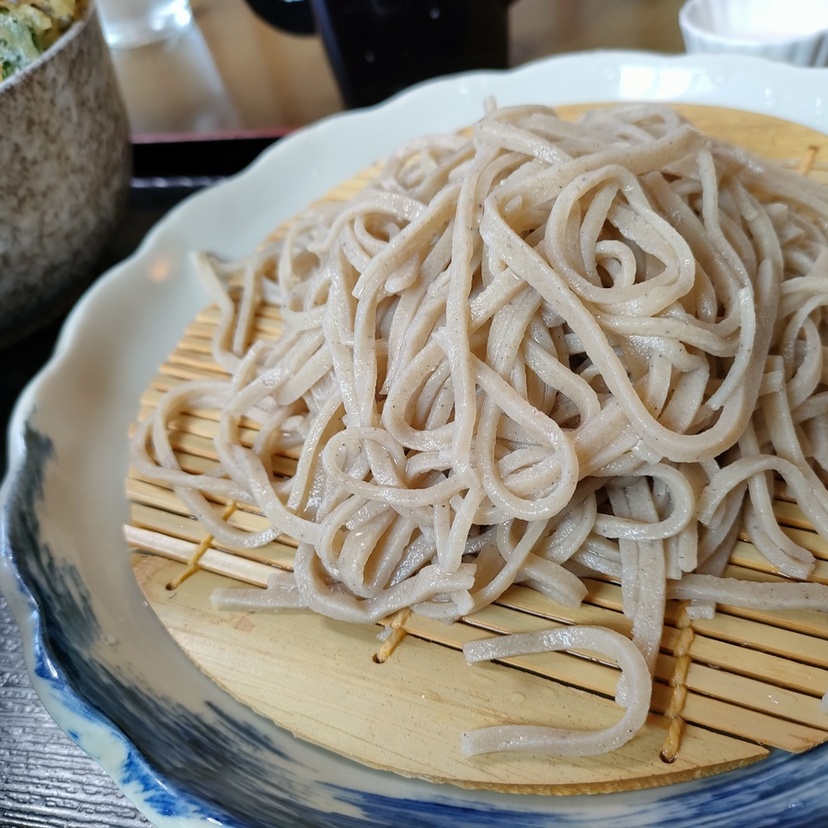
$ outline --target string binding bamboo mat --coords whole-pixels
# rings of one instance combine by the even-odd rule
[[[678,602],[668,608],[648,725],[634,740],[610,755],[584,759],[510,754],[464,758],[459,750],[461,731],[499,723],[553,724],[575,728],[598,728],[617,720],[620,712],[613,700],[618,669],[589,652],[547,653],[480,665],[467,665],[460,649],[465,642],[501,633],[528,632],[563,624],[598,624],[629,634],[630,624],[620,610],[620,587],[607,580],[588,581],[589,596],[578,610],[560,606],[533,590],[513,585],[497,603],[452,625],[402,612],[377,628],[343,624],[303,610],[253,614],[215,610],[209,596],[218,585],[265,585],[273,567],[290,568],[295,545],[287,537],[246,553],[217,547],[171,491],[131,473],[126,484],[132,513],[124,534],[134,550],[133,569],[146,597],[164,625],[197,666],[238,699],[302,738],[369,765],[427,779],[506,791],[563,794],[608,792],[669,784],[735,768],[764,758],[773,747],[797,754],[828,740],[828,715],[820,710],[820,698],[828,687],[828,619],[817,611],[752,611],[720,606],[712,620],[690,620]],[[828,137],[800,126],[741,111],[689,106],[679,107],[700,129],[828,182]],[[201,311],[141,398],[141,420],[164,392],[182,382],[222,374],[211,358],[210,339],[218,318],[215,307]],[[188,471],[205,470],[216,460],[210,440],[217,426],[215,412],[195,409],[177,418],[174,445]],[[775,510],[786,531],[819,559],[811,579],[828,584],[828,546],[807,524],[795,505],[777,498]],[[747,539],[742,539],[731,557],[728,576],[767,581],[777,578]],[[257,336],[278,337],[280,328],[278,309],[263,306],[256,319]],[[250,531],[264,526],[262,516],[228,503],[231,522]],[[347,199],[366,184],[371,170],[338,187],[326,198]],[[279,472],[291,473],[296,457],[285,455]],[[575,115],[585,107],[563,107],[563,115]]]

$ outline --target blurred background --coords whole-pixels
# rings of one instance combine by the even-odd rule
[[[134,136],[144,141],[149,136],[222,133],[279,133],[315,120],[343,108],[341,96],[319,35],[286,34],[260,19],[243,0],[192,0],[193,26],[166,40],[134,48],[112,49]],[[516,66],[549,54],[599,48],[637,49],[673,53],[684,51],[677,13],[684,0],[515,0],[509,10],[509,65]]]

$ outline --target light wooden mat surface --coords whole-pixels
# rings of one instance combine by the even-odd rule
[[[503,663],[467,665],[459,649],[464,642],[498,633],[532,631],[558,624],[595,623],[629,633],[629,622],[620,611],[620,590],[614,583],[590,581],[588,598],[579,610],[558,606],[534,591],[513,586],[497,604],[451,626],[412,615],[395,619],[394,647],[378,639],[378,628],[341,624],[302,610],[258,614],[216,611],[209,600],[214,587],[265,583],[272,566],[290,566],[294,548],[289,539],[243,554],[215,547],[171,491],[133,476],[126,483],[132,510],[126,538],[137,551],[132,565],[145,595],[163,623],[196,664],[235,697],[301,737],[366,764],[405,774],[472,787],[561,794],[622,790],[674,783],[763,759],[771,746],[797,753],[828,739],[828,717],[820,711],[820,697],[828,687],[828,622],[822,614],[806,611],[767,613],[722,607],[712,621],[690,621],[678,605],[670,607],[662,643],[649,724],[632,742],[607,757],[568,760],[527,755],[490,755],[467,759],[460,754],[460,733],[467,729],[506,722],[594,728],[616,721],[620,711],[612,700],[618,670],[584,653],[557,653],[511,659]],[[700,128],[791,167],[808,166],[808,174],[828,181],[828,138],[810,130],[753,113],[698,107],[681,107]],[[143,396],[142,417],[167,389],[189,379],[221,375],[210,355],[210,339],[218,314],[208,307],[198,315]],[[178,418],[176,444],[189,469],[205,469],[215,456],[210,441],[217,425],[214,412],[196,411]],[[794,505],[776,504],[787,531],[820,558],[813,579],[828,583],[828,547],[807,525]],[[764,580],[775,578],[749,542],[742,541],[733,555],[729,575]],[[661,758],[669,725],[676,718],[682,729],[679,753],[672,763]],[[265,307],[256,320],[260,337],[279,336],[278,311]],[[340,186],[328,197],[342,200],[363,186],[370,172]],[[197,550],[205,547],[197,573],[170,590]],[[236,511],[231,520],[250,529],[262,525],[262,517],[251,512]],[[284,472],[289,472],[295,459],[284,457]],[[579,107],[564,107],[564,115],[576,114]]]

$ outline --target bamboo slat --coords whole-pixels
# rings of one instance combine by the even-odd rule
[[[581,652],[530,655],[491,664],[467,665],[460,649],[465,641],[568,624],[598,624],[629,634],[630,622],[621,611],[620,587],[607,580],[588,580],[588,597],[579,608],[559,606],[534,590],[514,585],[492,606],[451,625],[408,613],[389,620],[384,638],[377,628],[346,625],[302,611],[255,614],[215,610],[209,597],[216,586],[265,587],[273,570],[291,568],[295,544],[287,537],[245,552],[216,546],[171,489],[131,475],[126,484],[132,513],[124,534],[132,548],[135,575],[157,615],[196,664],[235,697],[304,738],[368,765],[463,786],[562,794],[623,790],[674,783],[761,760],[772,747],[799,753],[828,739],[828,716],[820,710],[820,698],[828,689],[828,624],[824,615],[811,611],[759,611],[720,606],[712,619],[689,620],[679,604],[669,606],[657,664],[650,721],[639,736],[612,755],[582,760],[508,754],[465,759],[458,748],[462,730],[509,721],[594,729],[620,716],[613,699],[619,670],[603,656]],[[828,180],[828,138],[804,128],[744,112],[696,107],[679,107],[704,130],[795,168],[807,154],[811,174]],[[214,307],[200,311],[142,396],[139,419],[156,406],[165,392],[188,380],[222,375],[210,353],[210,339],[218,318]],[[195,409],[177,417],[171,440],[186,469],[203,473],[216,461],[211,438],[217,427],[216,412]],[[812,531],[796,505],[779,498],[774,511],[788,534],[818,557],[814,580],[828,584],[828,544]],[[728,575],[760,581],[779,580],[746,538],[732,555]],[[231,523],[246,530],[263,529],[268,523],[255,510],[229,505]],[[255,320],[258,337],[279,336],[278,310],[265,307]],[[373,174],[369,171],[333,192],[330,198],[349,198]],[[291,475],[296,459],[287,451],[275,471]],[[249,427],[242,438],[251,442],[255,432]]]

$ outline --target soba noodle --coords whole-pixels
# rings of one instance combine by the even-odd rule
[[[389,157],[377,179],[348,203],[316,205],[298,217],[283,236],[240,264],[200,258],[221,310],[213,354],[230,379],[187,383],[170,392],[137,430],[132,448],[137,473],[169,483],[219,545],[246,550],[286,535],[298,541],[293,572],[275,571],[267,590],[218,590],[216,604],[230,608],[302,606],[346,622],[375,622],[405,608],[448,622],[473,613],[519,582],[573,607],[585,598],[584,576],[617,578],[633,639],[602,629],[572,627],[531,636],[503,636],[467,647],[469,660],[499,658],[519,652],[577,647],[604,653],[624,670],[616,698],[626,711],[616,726],[576,735],[546,727],[481,732],[463,737],[466,752],[525,749],[578,755],[612,750],[632,737],[645,721],[667,599],[687,600],[690,615],[710,615],[716,602],[747,606],[828,608],[828,586],[802,582],[813,569],[814,557],[779,527],[771,506],[778,489],[796,501],[814,528],[828,540],[828,368],[824,364],[828,294],[828,193],[824,187],[699,133],[671,110],[652,106],[595,111],[573,125],[541,106],[490,107],[469,135],[417,140]],[[202,407],[219,409],[215,470],[198,474],[183,470],[170,439],[171,422],[182,412]],[[784,580],[764,585],[722,576],[741,527]],[[281,306],[285,329],[278,341],[251,341],[256,307],[263,301]],[[258,509],[270,524],[263,531],[247,532],[221,513],[227,500]],[[297,451],[296,470],[286,475],[279,457]]]

